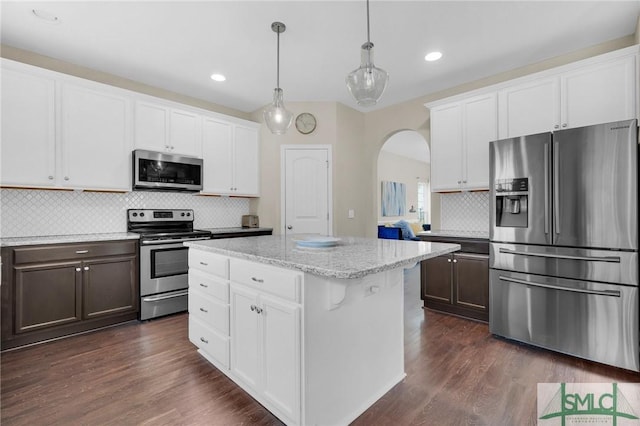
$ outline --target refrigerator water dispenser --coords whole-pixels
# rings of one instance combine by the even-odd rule
[[[526,228],[528,225],[528,178],[517,178],[513,179],[497,180],[495,182],[496,211],[495,213],[496,222],[496,226],[501,227],[513,227]]]

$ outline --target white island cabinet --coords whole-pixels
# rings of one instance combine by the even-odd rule
[[[336,247],[318,249],[298,248],[292,239],[281,235],[189,242],[189,339],[199,348],[198,352],[287,425],[348,425],[404,378],[403,269],[423,260],[458,250],[459,245],[423,242],[357,238],[342,238]]]

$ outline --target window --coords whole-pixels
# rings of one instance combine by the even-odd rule
[[[418,219],[420,223],[430,223],[430,190],[428,182],[418,182],[418,197],[417,195],[418,203]]]

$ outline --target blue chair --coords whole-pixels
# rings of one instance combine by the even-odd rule
[[[378,225],[378,238],[385,239],[389,239],[402,240],[402,229],[394,227],[389,227],[382,225]]]

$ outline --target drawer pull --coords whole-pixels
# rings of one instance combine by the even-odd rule
[[[261,314],[263,311],[263,309],[261,308],[256,307],[256,312],[257,314]]]
[[[250,307],[251,311],[254,311],[258,308],[254,305],[251,305]]]
[[[205,309],[201,307],[199,309],[201,312],[208,313],[208,310]]]
[[[78,254],[85,254],[89,252],[89,250],[76,250],[75,253]]]
[[[199,261],[200,265],[204,266],[208,266],[208,263],[200,261],[200,263]]]
[[[255,278],[257,277],[252,277],[251,280],[258,283],[263,283],[264,281],[263,279]]]
[[[209,342],[209,341],[202,337],[200,337],[200,341],[201,341],[206,344],[210,343]]]
[[[88,271],[89,269],[88,265],[87,267],[86,265],[83,269],[85,270],[83,271]]]
[[[203,283],[199,283],[200,286],[204,288],[208,288],[208,285],[207,285]]]

